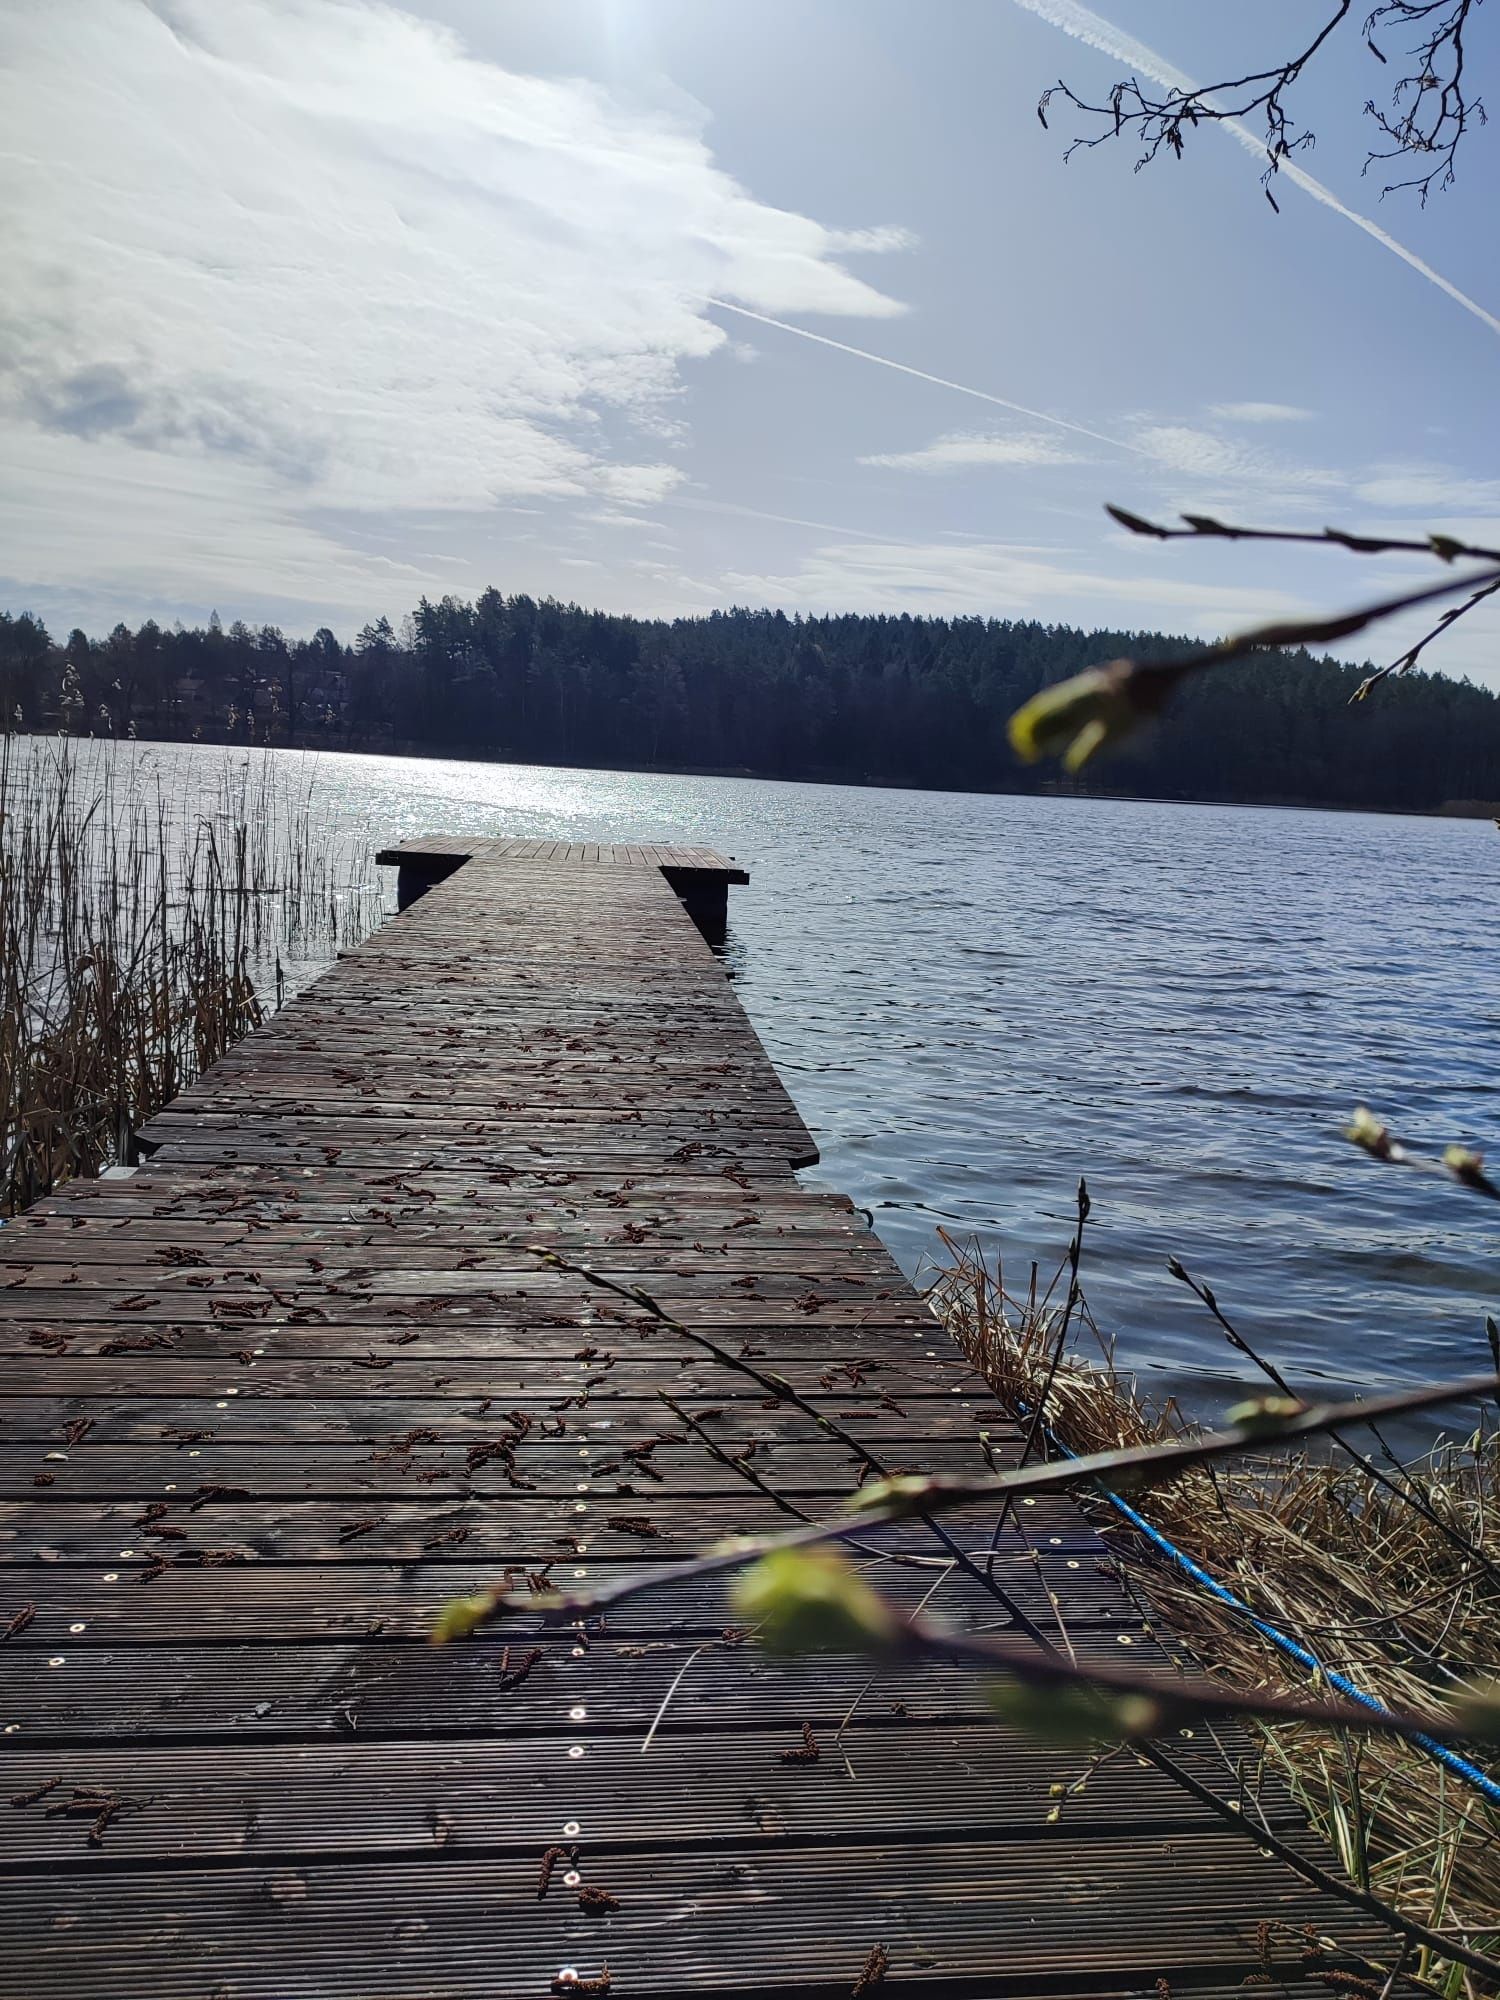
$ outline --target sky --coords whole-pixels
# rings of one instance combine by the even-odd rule
[[[988,615],[1214,636],[1263,617],[1351,604],[1426,577],[1422,563],[1309,550],[1145,543],[1110,524],[1105,500],[1151,516],[1184,509],[1274,525],[1500,538],[1500,281],[1493,255],[1500,123],[1470,140],[1457,189],[1421,207],[1365,175],[1362,106],[1386,81],[1355,33],[1335,42],[1299,100],[1320,141],[1268,205],[1253,144],[1219,129],[1139,175],[1127,144],[1062,157],[1076,120],[1037,121],[1037,93],[1058,78],[1098,96],[1122,73],[1202,80],[1288,53],[1308,24],[1307,0],[1109,0],[538,0],[0,0],[0,607],[37,612],[55,630],[220,614],[350,637],[369,619],[491,586],[655,616],[726,606]],[[1433,662],[1500,689],[1500,611],[1458,628]],[[1500,86],[1500,21],[1481,25],[1472,59]],[[1393,650],[1422,628],[1388,627]]]

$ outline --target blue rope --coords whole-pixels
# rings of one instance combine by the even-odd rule
[[[1341,1673],[1325,1666],[1308,1648],[1262,1618],[1245,1603],[1173,1543],[1119,1495],[1096,1481],[1103,1496],[1142,1534],[1220,1602],[1244,1615],[1258,1632],[1287,1655],[1315,1671],[1347,1697],[1379,1715],[1392,1713],[1384,1703],[1366,1693]],[[1446,1768],[1481,1793],[1491,1804],[1500,1805],[1500,1784],[1480,1768],[1444,1744],[1422,1733],[1410,1738]],[[1049,1426],[1043,1426],[1053,1445],[1069,1459],[1080,1456],[1056,1439]]]

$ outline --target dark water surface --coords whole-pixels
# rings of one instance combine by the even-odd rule
[[[1050,1269],[1067,1241],[1080,1172],[1094,1200],[1085,1275],[1096,1315],[1131,1361],[1209,1412],[1243,1371],[1201,1309],[1164,1271],[1170,1253],[1215,1287],[1231,1317],[1299,1379],[1363,1388],[1487,1366],[1483,1314],[1500,1308],[1500,1220],[1494,1205],[1441,1181],[1375,1164],[1340,1140],[1340,1122],[1364,1100],[1411,1140],[1500,1144],[1500,841],[1490,823],[1137,802],[1033,799],[322,755],[312,781],[313,810],[367,823],[378,841],[429,832],[702,842],[738,855],[753,885],[731,893],[730,960],[742,999],[823,1150],[817,1180],[871,1208],[881,1234],[911,1273],[937,1252],[936,1225],[978,1238],[1020,1284],[1033,1257]],[[224,750],[134,746],[185,802],[223,770]],[[295,767],[305,783],[303,753],[264,753]]]

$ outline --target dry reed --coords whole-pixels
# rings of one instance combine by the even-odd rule
[[[191,804],[171,795],[146,752],[123,746],[7,736],[0,748],[0,1213],[13,1214],[67,1178],[128,1159],[133,1132],[274,1007],[300,975],[370,928],[382,905],[368,841],[317,810],[310,783],[297,783],[269,759],[229,758]]]
[[[1347,1452],[1283,1451],[1153,1486],[1139,1507],[1155,1528],[1266,1620],[1370,1695],[1400,1706],[1441,1708],[1453,1685],[1500,1664],[1500,1429],[1484,1418],[1472,1436],[1443,1440],[1402,1467],[1380,1440],[1368,1448],[1373,1472]],[[1418,1748],[1395,1740],[1315,1731],[1303,1726],[1258,1725],[1265,1770],[1280,1774],[1353,1880],[1404,1913],[1492,1955],[1500,1943],[1500,1810]],[[1081,1300],[1067,1329],[1051,1294],[1039,1297],[1034,1270],[1025,1297],[1014,1299],[979,1251],[943,1235],[949,1258],[932,1287],[931,1299],[957,1343],[1012,1415],[1029,1420],[1045,1396],[1046,1429],[1059,1446],[1080,1453],[1183,1439],[1196,1430],[1171,1399],[1154,1404],[1117,1365],[1114,1350]],[[1238,1686],[1306,1694],[1322,1677],[1290,1658],[1128,1526],[1102,1496],[1088,1503],[1138,1601],[1187,1638],[1202,1665]],[[1447,1996],[1478,1992],[1471,1973],[1428,1954],[1416,1954],[1406,1968]],[[1238,1796],[1239,1779],[1226,1768],[1227,1793]]]

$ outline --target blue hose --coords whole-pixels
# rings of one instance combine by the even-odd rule
[[[1220,1602],[1244,1615],[1259,1633],[1288,1656],[1315,1671],[1347,1697],[1379,1715],[1389,1715],[1392,1711],[1336,1670],[1325,1667],[1309,1649],[1262,1618],[1144,1518],[1119,1495],[1096,1481],[1101,1493],[1127,1521]],[[1426,1734],[1415,1734],[1411,1739],[1449,1770],[1483,1795],[1491,1804],[1500,1805],[1500,1783],[1467,1759]],[[1054,1437],[1049,1427],[1043,1425],[1050,1442],[1069,1459],[1079,1456]]]

